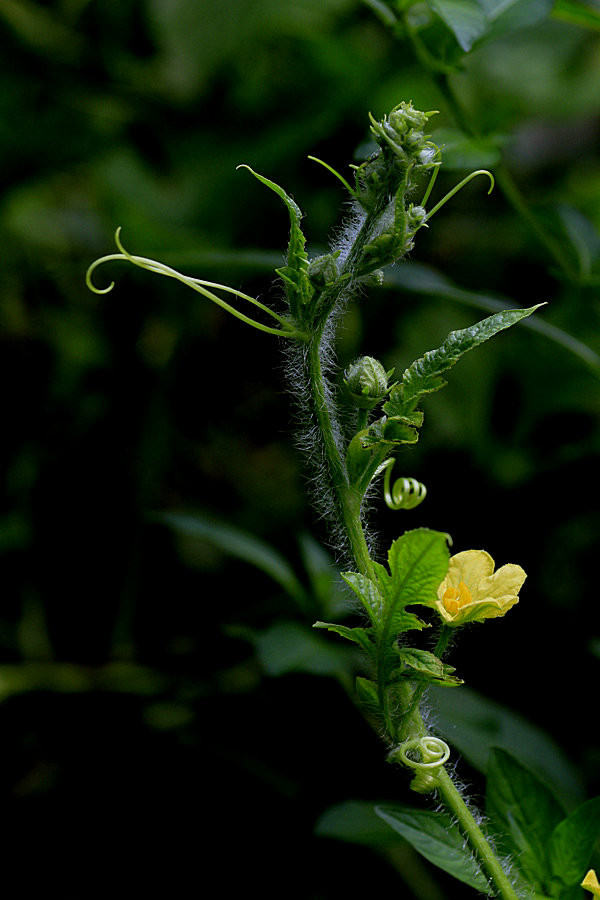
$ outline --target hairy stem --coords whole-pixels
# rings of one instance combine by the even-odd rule
[[[503,900],[518,900],[518,896],[511,884],[499,861],[486,838],[463,799],[446,770],[442,766],[437,777],[437,788],[445,804],[455,815],[463,833],[467,838],[471,847],[475,850],[481,862]]]
[[[323,328],[321,327],[310,342],[307,354],[307,363],[313,412],[319,429],[331,484],[335,497],[338,512],[359,571],[369,577],[373,577],[372,563],[360,518],[360,496],[350,486],[344,462],[337,443],[331,414],[328,402],[328,391],[322,370],[321,355],[321,344]],[[438,789],[442,800],[455,816],[472,849],[476,852],[503,900],[519,900],[492,849],[449,775],[442,767],[439,772],[437,780]],[[419,686],[413,696],[410,708],[410,719],[413,732],[425,733],[425,726],[418,708],[424,690]],[[451,628],[443,627],[436,648],[436,655],[443,653],[451,636]],[[385,691],[383,701],[386,724],[391,736],[395,733]]]
[[[345,465],[336,441],[332,418],[328,401],[328,391],[322,370],[321,355],[321,345],[323,330],[322,325],[313,336],[308,348],[307,357],[308,374],[313,414],[319,429],[329,478],[340,520],[348,539],[353,556],[361,573],[367,576],[371,575],[371,560],[367,544],[360,520],[360,495],[350,487]]]

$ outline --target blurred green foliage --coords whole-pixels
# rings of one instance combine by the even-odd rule
[[[460,363],[443,394],[430,398],[420,448],[400,461],[429,488],[427,500],[414,514],[377,509],[383,547],[410,523],[452,532],[456,549],[486,547],[499,562],[520,562],[530,575],[520,605],[503,621],[469,631],[460,643],[460,674],[472,688],[525,717],[560,744],[588,792],[600,791],[589,684],[597,681],[599,620],[594,588],[600,523],[596,495],[599,448],[600,126],[600,44],[597,3],[540,4],[536,22],[489,41],[462,33],[462,48],[442,14],[447,3],[416,4],[413,23],[429,53],[443,49],[449,76],[428,72],[409,41],[386,26],[386,4],[353,0],[47,0],[0,0],[0,294],[4,480],[0,524],[4,587],[0,619],[4,823],[8,868],[26,893],[51,884],[67,896],[88,896],[101,879],[119,897],[165,881],[174,894],[218,871],[224,895],[250,886],[266,897],[282,895],[281,871],[295,873],[286,894],[311,899],[358,895],[367,884],[372,852],[312,837],[314,822],[329,805],[349,799],[401,799],[405,786],[381,764],[381,749],[345,696],[336,677],[339,647],[329,644],[325,661],[293,635],[341,599],[332,563],[306,534],[326,537],[307,504],[275,340],[252,332],[174,284],[122,267],[113,294],[98,298],[84,288],[85,269],[95,257],[110,251],[117,224],[129,249],[276,301],[269,272],[282,261],[288,224],[277,200],[235,166],[245,162],[284,186],[303,208],[315,252],[322,248],[344,201],[339,183],[306,157],[313,153],[343,172],[367,136],[367,112],[380,116],[402,100],[432,110],[449,159],[436,188],[440,196],[471,166],[504,164],[527,203],[528,221],[498,188],[489,198],[475,182],[438,214],[408,260],[347,314],[340,337],[340,365],[364,351],[401,370],[453,329],[467,326],[499,298],[517,306],[548,301],[540,319],[586,345],[586,359],[542,333],[521,328]],[[162,513],[192,512],[236,526],[239,552],[227,553],[228,531],[172,529]],[[393,856],[386,852],[380,889],[399,885]],[[467,134],[448,96],[448,83],[478,134]],[[418,899],[455,896],[442,879]]]

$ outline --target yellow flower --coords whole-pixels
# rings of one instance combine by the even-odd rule
[[[482,550],[467,550],[450,557],[449,567],[446,577],[439,587],[436,607],[446,625],[455,626],[488,618],[503,616],[518,600],[518,595],[527,575],[519,565],[507,564],[494,572],[495,562],[488,553]]]
[[[581,886],[592,893],[596,897],[600,897],[600,884],[594,870],[590,869],[581,884]]]

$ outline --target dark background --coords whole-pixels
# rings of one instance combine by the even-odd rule
[[[119,224],[127,248],[276,303],[280,292],[271,275],[285,253],[288,225],[282,203],[236,164],[246,163],[286,188],[305,212],[304,228],[316,253],[324,247],[345,203],[341,185],[306,156],[319,156],[344,173],[367,136],[368,112],[380,117],[403,99],[439,112],[431,128],[457,127],[445,98],[407,41],[392,36],[369,7],[355,0],[121,0],[0,3],[0,281],[3,493],[0,526],[3,584],[0,618],[0,770],[5,878],[16,877],[21,897],[48,886],[66,896],[138,896],[150,888],[177,896],[211,894],[256,891],[263,897],[332,898],[388,889],[413,897],[392,864],[379,862],[376,851],[314,836],[315,824],[327,807],[350,798],[412,802],[403,775],[384,764],[384,750],[334,679],[296,670],[276,678],[261,653],[260,635],[281,620],[308,627],[327,605],[330,583],[303,608],[264,571],[223,550],[228,538],[202,540],[174,531],[154,514],[184,510],[243,530],[285,556],[310,595],[310,582],[299,541],[304,534],[326,542],[326,529],[311,511],[276,339],[251,330],[181,285],[119,263],[96,272],[96,283],[118,282],[113,292],[100,298],[85,289],[85,270],[94,258],[113,251],[112,235]],[[529,574],[520,605],[506,618],[467,631],[454,661],[469,686],[522,715],[558,742],[589,796],[599,791],[597,728],[599,370],[548,336],[521,326],[471,354],[449,376],[449,388],[427,401],[422,439],[401,462],[428,486],[427,502],[412,513],[390,511],[376,498],[373,513],[382,548],[406,528],[424,525],[452,533],[455,550],[485,547],[499,563],[519,562]],[[480,132],[492,136],[472,164],[458,157],[436,185],[436,199],[486,158],[498,164],[498,145],[524,196],[567,260],[568,276],[499,189],[488,198],[484,179],[468,186],[421,232],[410,262],[349,310],[340,333],[339,361],[342,368],[360,352],[373,354],[398,372],[453,330],[481,318],[490,294],[516,306],[548,301],[539,317],[600,352],[598,313],[600,198],[600,46],[598,33],[551,17],[480,47],[458,61],[450,80]],[[439,873],[417,900],[468,895]],[[433,267],[463,291],[426,291],[423,266]],[[481,776],[464,765],[477,800]]]

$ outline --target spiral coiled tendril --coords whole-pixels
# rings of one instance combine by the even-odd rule
[[[441,768],[450,757],[450,749],[446,743],[440,739],[432,736],[426,736],[409,740],[399,747],[396,754],[405,765],[417,771],[410,785],[411,789],[420,793],[429,793],[437,788],[437,776]],[[417,760],[408,754],[419,752],[421,758]]]
[[[423,501],[427,493],[426,486],[414,478],[410,477],[404,477],[398,478],[391,486],[391,471],[395,462],[395,459],[388,459],[381,468],[385,467],[384,484],[384,498],[388,507],[395,510],[404,509],[413,509]]]

